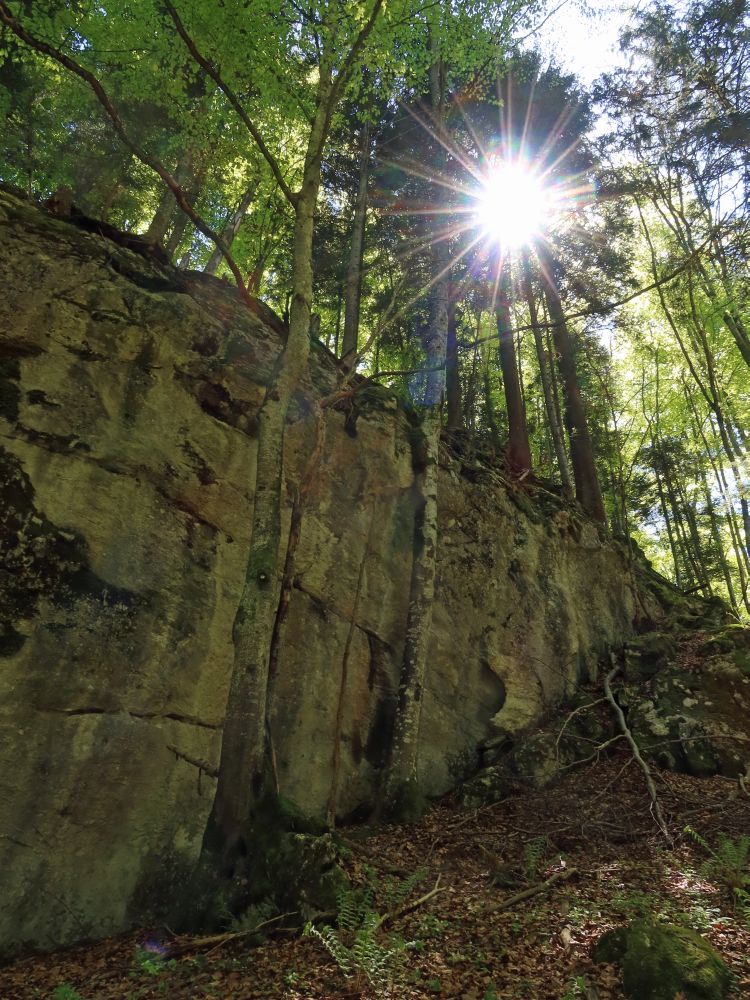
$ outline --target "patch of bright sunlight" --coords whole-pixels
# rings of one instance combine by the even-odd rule
[[[543,179],[534,173],[533,169],[522,160],[511,160],[499,159],[492,162],[487,169],[482,183],[475,197],[475,222],[482,230],[485,237],[508,249],[518,248],[529,243],[543,232],[554,209],[554,201],[551,191],[546,188]]]

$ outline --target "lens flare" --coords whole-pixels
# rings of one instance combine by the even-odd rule
[[[486,238],[508,249],[518,248],[530,242],[544,230],[552,209],[552,199],[542,180],[521,160],[495,160],[488,165],[481,187],[475,196],[475,221]]]

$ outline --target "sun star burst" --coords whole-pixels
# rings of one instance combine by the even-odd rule
[[[552,209],[552,198],[542,179],[536,175],[529,165],[520,160],[497,160],[488,166],[479,189],[475,197],[475,220],[486,238],[508,249],[518,248],[529,243],[543,231]]]

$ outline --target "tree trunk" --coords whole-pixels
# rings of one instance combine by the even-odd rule
[[[188,227],[189,219],[185,213],[176,208],[176,216],[165,247],[166,252],[171,259],[177,252]],[[206,170],[206,161],[204,160],[196,167],[186,191],[186,198],[191,206],[195,205],[201,191]]]
[[[729,565],[727,561],[720,529],[710,489],[704,469],[700,467],[700,475],[706,508],[709,519],[711,534],[714,545],[714,553],[721,569],[726,586],[730,604],[734,611],[738,613],[738,605],[734,589],[734,585]]]
[[[243,589],[233,626],[234,661],[226,711],[216,793],[204,840],[204,850],[227,857],[251,849],[244,841],[246,826],[254,803],[262,790],[266,760],[266,724],[270,650],[281,590],[283,561],[280,550],[284,431],[290,401],[306,366],[310,348],[309,334],[313,281],[313,221],[320,181],[320,164],[328,120],[327,102],[331,81],[322,76],[318,84],[319,103],[307,146],[302,185],[296,197],[293,257],[293,283],[288,338],[273,371],[258,415],[255,489],[251,542]]]
[[[176,205],[174,196],[171,190],[166,189],[162,194],[154,216],[145,234],[145,238],[151,242],[162,244],[175,213],[179,212],[180,217],[186,218]],[[174,176],[179,185],[184,188],[186,182],[192,174],[193,154],[189,151],[182,155],[177,164],[174,172]]]
[[[244,194],[239,205],[223,231],[222,237],[226,245],[230,248],[238,232],[248,208],[252,201],[255,188],[251,187]],[[211,255],[204,269],[205,273],[215,275],[223,258],[222,252],[216,248]]]
[[[436,231],[432,246],[432,273],[434,281],[430,298],[430,319],[426,342],[427,365],[425,397],[426,410],[422,423],[422,433],[413,446],[416,503],[412,568],[404,650],[399,687],[399,695],[383,801],[385,812],[394,817],[408,818],[420,810],[417,765],[421,712],[434,600],[438,526],[438,467],[441,424],[441,407],[445,385],[445,363],[447,347],[449,262],[448,247],[444,235]],[[444,68],[436,50],[435,39],[430,37],[435,58],[430,69],[430,92],[437,139],[441,140],[445,128]],[[446,161],[445,149],[442,145],[435,166],[438,173],[444,172]],[[442,187],[435,183],[432,193],[437,205],[443,197]]]
[[[368,196],[368,186],[370,155],[370,125],[366,121],[362,127],[360,150],[360,163],[358,189],[354,209],[349,262],[347,273],[344,318],[344,330],[341,357],[346,360],[353,359],[357,352],[362,278],[362,269]]]
[[[446,430],[450,434],[463,429],[464,425],[461,385],[459,375],[457,338],[456,333],[455,305],[451,299],[449,304],[447,330],[446,369],[446,406],[447,410],[446,423]]]
[[[506,460],[509,471],[515,476],[528,472],[531,467],[531,457],[527,426],[520,385],[518,365],[510,315],[510,305],[508,296],[509,280],[506,272],[501,278],[495,311],[498,335],[498,350],[503,379],[503,384],[509,432],[509,438],[506,450]]]
[[[549,367],[545,353],[541,330],[539,326],[537,308],[533,293],[530,263],[528,253],[524,251],[522,258],[522,283],[529,314],[541,378],[546,416],[557,462],[564,497],[572,499],[573,491],[562,432],[555,405]]]
[[[555,284],[552,258],[541,240],[535,245],[541,268],[542,281],[553,330],[553,335],[564,392],[564,419],[569,438],[572,466],[577,498],[585,512],[598,521],[607,523],[595,463],[593,448],[583,405],[576,369],[575,350],[573,342],[568,331],[561,300]]]
[[[654,469],[661,512],[665,522],[666,530],[669,544],[673,560],[675,575],[675,582],[678,587],[682,588],[683,584],[682,575],[676,542],[673,535],[671,520],[665,495],[658,469]]]

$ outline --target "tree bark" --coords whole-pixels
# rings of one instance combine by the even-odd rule
[[[464,422],[461,387],[458,362],[458,349],[456,333],[456,314],[455,303],[450,299],[448,310],[446,360],[446,429],[449,434],[462,430],[464,426]]]
[[[442,400],[444,395],[448,323],[448,245],[436,226],[431,250],[433,282],[430,299],[430,318],[426,341],[427,368],[425,384],[425,412],[420,436],[413,443],[414,487],[416,502],[412,565],[405,645],[400,678],[397,709],[383,800],[384,812],[394,817],[408,818],[420,810],[417,765],[422,703],[434,600],[438,528],[438,471]],[[437,51],[435,39],[431,36],[430,42],[434,57],[429,73],[431,101],[437,139],[441,141],[445,126],[445,90],[444,67]],[[447,159],[444,146],[440,146],[435,165],[436,174],[444,171]],[[441,185],[433,184],[433,197],[438,205],[444,197]]]
[[[529,312],[530,320],[540,372],[546,415],[561,481],[563,495],[567,498],[572,498],[573,492],[561,426],[559,422],[553,394],[550,372],[538,319],[538,314],[533,292],[530,263],[528,253],[524,251],[522,257],[522,282],[524,294]]]
[[[531,454],[522,395],[520,385],[518,365],[510,315],[509,284],[507,272],[501,276],[495,311],[498,335],[498,350],[503,379],[503,384],[509,432],[509,438],[506,450],[506,460],[509,471],[515,476],[528,472],[531,467]]]
[[[319,187],[322,150],[329,119],[330,76],[321,71],[318,87],[318,103],[307,146],[302,184],[295,200],[293,267],[293,285],[287,341],[274,368],[258,415],[256,472],[252,532],[244,585],[233,626],[234,661],[224,725],[217,789],[204,840],[204,849],[214,854],[228,855],[250,849],[244,842],[245,828],[263,786],[266,757],[266,726],[269,659],[282,582],[281,531],[281,508],[284,432],[290,401],[306,366],[310,348],[309,332],[313,283],[313,221]]]
[[[222,237],[227,246],[231,247],[251,202],[255,191],[255,187],[250,187],[245,193],[223,232]],[[204,269],[205,273],[215,275],[223,258],[221,250],[215,249],[212,253]]]
[[[564,419],[569,438],[572,466],[577,498],[585,512],[600,523],[607,523],[595,463],[593,447],[583,404],[577,375],[574,344],[568,331],[562,304],[554,279],[553,259],[542,241],[536,243],[536,252],[540,263],[542,281],[553,330],[553,337],[558,358],[558,365],[563,384],[564,402]]]
[[[354,209],[349,262],[347,272],[344,317],[344,329],[341,355],[344,360],[353,359],[357,353],[362,280],[362,268],[368,197],[368,187],[370,156],[370,122],[365,122],[362,127],[360,146],[360,164],[358,186]]]

